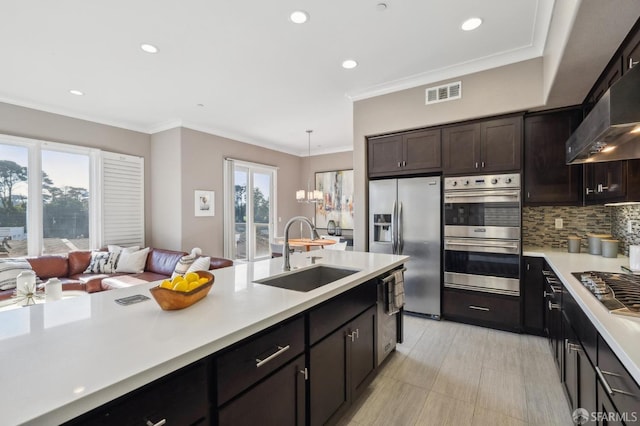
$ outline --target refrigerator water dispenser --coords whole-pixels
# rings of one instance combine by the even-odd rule
[[[392,214],[374,214],[374,242],[391,242],[392,240],[391,222]]]

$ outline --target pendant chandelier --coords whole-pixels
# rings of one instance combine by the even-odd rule
[[[323,195],[322,191],[311,189],[311,169],[310,140],[311,134],[314,130],[306,130],[308,137],[308,173],[307,186],[306,190],[302,189],[296,191],[296,200],[301,203],[317,203],[323,201]]]

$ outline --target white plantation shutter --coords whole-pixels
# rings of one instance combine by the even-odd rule
[[[102,152],[102,162],[101,166],[102,178],[102,246],[113,244],[125,246],[138,245],[142,247],[145,245],[144,226],[144,158],[127,155],[106,152]]]

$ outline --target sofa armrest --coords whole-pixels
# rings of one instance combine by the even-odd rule
[[[228,259],[222,258],[211,257],[210,264],[210,270],[228,267],[233,265],[233,261]]]

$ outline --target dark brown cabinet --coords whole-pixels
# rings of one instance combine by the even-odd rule
[[[582,120],[582,108],[573,108],[572,109],[528,115],[524,119],[524,204],[529,206],[550,205],[581,205],[583,201],[582,192],[582,165],[565,165],[565,143]]]
[[[516,171],[521,170],[522,120],[522,116],[513,116],[443,128],[442,132],[443,154],[443,169],[445,174],[450,175],[474,173],[486,173]]]
[[[373,306],[357,317],[310,348],[310,425],[322,425],[342,414],[360,392],[375,368],[375,332],[376,308]]]
[[[98,425],[130,425],[163,424],[190,425],[209,425],[209,409],[208,378],[206,362],[201,361],[182,369],[128,394],[116,400],[71,421],[66,425]]]
[[[523,296],[523,327],[524,331],[531,334],[544,335],[544,284],[542,272],[544,261],[542,258],[534,257],[523,257],[523,268],[521,292]]]
[[[429,130],[419,131],[368,139],[368,167],[369,177],[385,177],[441,171],[441,136],[440,129],[429,129]]]
[[[307,371],[305,367],[305,356],[301,355],[260,383],[219,409],[218,420],[218,425],[270,425],[274,426],[289,425],[304,425],[306,416],[306,379]]]
[[[449,288],[445,288],[442,297],[442,314],[445,319],[486,326],[494,328],[515,331],[520,330],[520,301],[518,297]]]
[[[600,204],[608,202],[625,201],[627,194],[627,161],[615,161],[609,162],[584,164],[584,196],[585,204]]]

